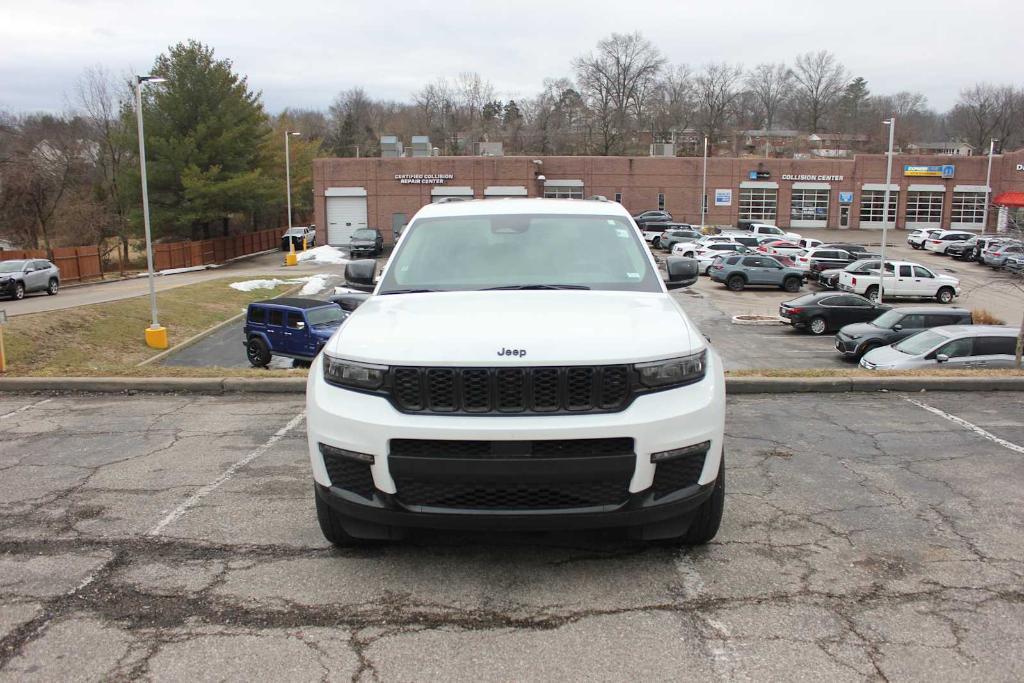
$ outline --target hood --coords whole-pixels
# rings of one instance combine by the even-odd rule
[[[340,322],[315,326],[311,328],[312,333],[316,336],[326,339],[331,337],[338,329],[343,321],[338,321]]]
[[[375,244],[375,239],[352,239],[349,244],[356,245],[371,245]]]
[[[886,366],[895,365],[899,365],[917,357],[902,353],[892,348],[892,346],[884,346],[872,350],[865,354],[862,359],[874,364],[883,370]]]
[[[852,338],[858,338],[866,336],[873,336],[884,335],[891,332],[892,330],[880,328],[865,322],[866,323],[854,323],[843,326],[839,331],[846,336]]]
[[[673,298],[664,293],[535,290],[529,291],[449,292],[373,296],[351,314],[340,331],[326,347],[329,354],[353,360],[392,365],[452,365],[467,366],[609,364],[663,359],[695,352],[705,346],[704,339],[690,323]]]

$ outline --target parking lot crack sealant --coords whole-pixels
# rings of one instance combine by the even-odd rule
[[[149,536],[159,536],[168,526],[176,521],[201,500],[221,486],[230,479],[241,469],[261,456],[282,439],[305,419],[305,411],[302,411],[277,431],[263,444],[232,465],[218,477],[198,490],[162,519],[145,534]]]

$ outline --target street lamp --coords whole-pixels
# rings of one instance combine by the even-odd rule
[[[700,223],[702,232],[704,227],[707,202],[707,194],[706,190],[707,186],[707,167],[708,139],[705,135],[704,140],[703,165],[702,196],[701,197],[701,219]]]
[[[286,170],[286,183],[287,201],[288,223],[289,231],[292,227],[292,213],[291,198],[290,173],[290,163],[289,140],[290,136],[298,136],[302,133],[286,130],[284,134]]]
[[[878,303],[883,303],[884,289],[885,259],[890,197],[891,187],[895,121],[895,116],[882,122],[889,127],[889,140],[887,160],[886,182],[883,201],[883,220],[880,256],[880,269],[878,299]]]
[[[168,337],[166,328],[160,326],[158,319],[157,302],[155,289],[153,255],[147,181],[146,162],[142,108],[142,84],[147,83],[157,83],[166,82],[165,78],[148,75],[144,76],[138,75],[136,79],[136,104],[143,211],[146,244],[148,277],[151,311],[151,326],[145,330],[145,341],[150,348],[163,349],[168,348]]]
[[[988,157],[988,161],[986,178],[985,201],[983,212],[983,219],[982,234],[987,230],[991,188],[990,186],[993,155],[994,151],[994,143],[999,140],[992,138],[990,140],[990,147]]]

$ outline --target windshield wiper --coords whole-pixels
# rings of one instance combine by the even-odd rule
[[[409,288],[407,289],[398,289],[380,292],[379,295],[397,294],[420,293],[427,293],[441,291],[439,290],[430,289],[424,288]]]
[[[590,286],[567,284],[525,284],[523,285],[515,285],[499,286],[484,288],[478,291],[505,290],[589,290]]]

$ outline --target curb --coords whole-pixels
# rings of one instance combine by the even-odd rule
[[[229,394],[305,394],[307,380],[303,377],[234,378],[230,377],[192,378],[48,377],[0,378],[0,393],[44,392],[49,393],[189,393],[214,395]],[[727,393],[731,395],[765,394],[817,393],[919,392],[923,391],[964,392],[995,391],[1024,391],[1024,376],[1008,377],[825,377],[803,378],[769,377],[736,377],[726,379]]]

